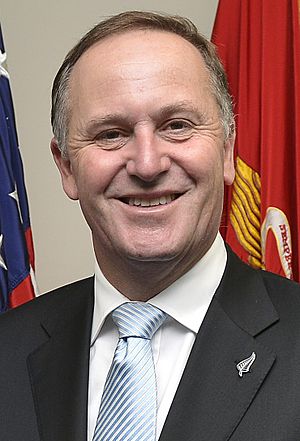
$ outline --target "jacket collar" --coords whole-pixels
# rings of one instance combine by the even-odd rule
[[[279,317],[271,301],[261,275],[261,273],[242,263],[227,245],[228,259],[223,278],[215,296],[218,301],[231,320],[235,323],[242,329],[254,337],[267,328],[278,321]]]
[[[78,283],[68,286],[48,296],[59,296],[59,301],[50,302],[46,317],[42,321],[41,325],[48,337],[47,342],[42,345],[29,355],[27,363],[31,383],[40,435],[43,441],[49,441],[54,439],[58,441],[86,441],[87,425],[87,410],[89,353],[93,303],[93,279],[87,279]]]
[[[160,441],[179,440],[191,441],[197,439],[204,441],[222,441],[229,440],[233,432],[246,412],[255,396],[271,370],[276,357],[272,349],[262,345],[256,336],[273,325],[278,321],[278,316],[268,296],[261,274],[244,264],[228,248],[228,261],[223,278],[211,304],[198,334],[178,389],[161,435]],[[237,367],[239,362],[250,357],[254,352],[255,358],[249,373],[240,376]]]

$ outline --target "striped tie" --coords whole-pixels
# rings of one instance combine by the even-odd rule
[[[156,434],[156,382],[151,343],[151,338],[166,318],[166,314],[160,310],[147,303],[138,303],[125,303],[112,312],[112,317],[119,331],[119,340],[105,385],[94,435],[93,441],[154,441]]]

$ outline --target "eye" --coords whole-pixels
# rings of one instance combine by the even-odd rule
[[[95,138],[95,143],[100,147],[106,150],[110,150],[117,149],[121,148],[126,142],[128,138],[129,135],[124,131],[120,129],[109,129],[102,132],[100,132]]]
[[[190,124],[187,123],[187,121],[181,120],[176,120],[169,122],[166,127],[168,129],[176,131],[182,130],[188,128],[190,128]]]
[[[109,140],[119,138],[120,134],[120,132],[116,131],[109,131],[111,132],[107,132],[104,136],[104,138],[108,139]]]
[[[165,138],[167,138],[171,140],[179,141],[183,141],[191,136],[193,132],[194,125],[191,121],[184,119],[172,119],[164,123],[160,129],[161,135]]]
[[[119,139],[122,135],[121,131],[114,129],[112,130],[108,130],[103,132],[97,136],[97,139],[100,139],[104,141],[106,140],[108,141],[112,140]]]

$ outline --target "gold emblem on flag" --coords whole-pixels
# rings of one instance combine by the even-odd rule
[[[292,246],[290,226],[287,218],[284,212],[276,207],[267,207],[265,218],[261,223],[261,179],[258,173],[250,167],[239,157],[237,157],[236,164],[236,177],[233,186],[230,216],[231,223],[238,239],[241,245],[249,255],[248,260],[251,266],[264,269],[266,268],[265,261],[267,238],[269,231],[273,233],[276,241],[278,253],[281,263],[281,265],[286,277],[292,278]]]
[[[233,188],[231,206],[230,219],[238,239],[243,248],[249,253],[249,263],[256,268],[262,268],[262,256],[260,232],[261,219],[260,214],[261,196],[260,198],[261,180],[259,174],[246,164],[241,158],[237,157],[236,164],[236,176],[233,184]]]

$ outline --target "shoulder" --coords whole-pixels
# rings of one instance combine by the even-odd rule
[[[59,316],[69,311],[71,311],[87,301],[93,299],[93,289],[94,277],[90,277],[85,279],[77,281],[55,289],[47,293],[43,294],[28,302],[16,308],[9,310],[0,316],[0,337],[6,330],[21,330],[27,328],[33,328],[44,320],[46,320],[50,317]]]
[[[226,270],[231,271],[237,271],[238,275],[244,275],[245,278],[250,277],[255,277],[261,278],[266,286],[272,291],[287,291],[291,292],[300,293],[300,284],[297,282],[286,278],[268,271],[253,268],[249,265],[245,263],[232,251],[230,247],[226,244],[228,258]],[[244,282],[242,277],[241,283],[241,285]]]
[[[261,299],[261,293],[265,292],[277,311],[285,311],[293,315],[294,314],[300,318],[300,284],[286,278],[270,272],[258,269],[254,269],[239,259],[227,245],[228,259],[227,266],[225,271],[226,275],[227,286],[227,288],[234,286],[239,293],[239,296],[244,296],[249,295],[253,299]]]
[[[261,277],[264,283],[269,296],[276,310],[281,311],[281,317],[284,312],[290,317],[297,317],[297,328],[300,324],[300,284],[296,282],[266,271],[259,271]]]

